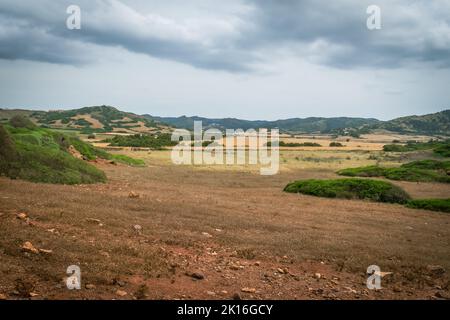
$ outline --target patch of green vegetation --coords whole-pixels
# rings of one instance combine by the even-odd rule
[[[280,141],[279,143],[279,147],[319,147],[323,146],[318,143],[310,142],[298,143],[292,142],[288,142]],[[266,144],[269,148],[271,146],[271,142],[269,142]]]
[[[332,142],[328,145],[331,147],[344,147],[344,145],[339,142]]]
[[[11,126],[6,127],[0,126],[0,148],[2,151],[0,154],[0,174],[7,176],[14,179],[18,178],[35,182],[66,184],[95,183],[106,181],[106,177],[103,172],[90,164],[74,157],[65,148],[65,139],[67,138],[62,139],[62,134],[52,132],[47,129],[37,128],[31,130],[27,128],[15,128]]]
[[[384,177],[393,180],[420,182],[435,182],[450,183],[450,177],[446,174],[450,167],[450,161],[423,160],[421,161],[416,161],[408,163],[396,168],[385,168],[377,166],[370,166],[344,169],[337,172],[339,175],[355,177]]]
[[[320,197],[352,199],[366,199],[379,202],[399,203],[404,204],[410,199],[409,195],[402,189],[388,182],[365,179],[349,179],[321,180],[311,179],[309,180],[302,180],[289,183],[284,189],[285,192],[306,194]]]
[[[442,141],[431,140],[427,142],[423,142],[409,141],[405,145],[399,144],[388,144],[383,146],[383,150],[387,152],[406,152],[426,150],[433,150],[433,152],[444,157],[450,157],[450,140]]]
[[[144,160],[140,159],[131,158],[131,157],[124,155],[116,154],[112,154],[110,158],[110,160],[111,160],[122,163],[132,166],[144,166],[145,164]]]
[[[115,136],[114,138],[105,140],[103,141],[110,143],[111,146],[136,147],[143,147],[155,149],[162,149],[167,146],[172,146],[177,145],[177,142],[172,142],[170,134],[149,135],[141,134],[134,134],[136,135],[120,136]]]
[[[450,213],[450,199],[417,199],[415,200],[411,200],[407,202],[406,206],[410,208],[418,209],[422,209],[436,211],[445,212]]]
[[[0,174],[14,179],[18,178],[35,182],[66,184],[81,184],[101,182],[106,181],[106,175],[100,170],[86,162],[73,156],[69,151],[71,145],[87,160],[93,160],[97,158],[107,159],[133,165],[144,165],[143,161],[120,155],[112,155],[78,139],[75,135],[70,135],[54,130],[37,127],[27,119],[11,119],[10,125],[0,125]]]

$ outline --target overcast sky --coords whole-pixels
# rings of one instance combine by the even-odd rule
[[[405,115],[430,113],[450,108],[450,0],[325,0],[169,0],[165,1],[131,0],[69,0],[0,0],[0,108],[63,109],[105,104],[115,106],[122,110],[164,116],[197,115],[209,117],[232,117],[270,120],[295,117],[320,116],[352,116],[388,119]],[[66,27],[67,7],[73,3],[81,8],[81,30],[70,30]],[[366,9],[373,3],[381,8],[381,30],[368,30]]]

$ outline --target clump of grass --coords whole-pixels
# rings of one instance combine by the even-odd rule
[[[302,142],[304,143],[288,142],[280,141],[279,143],[279,147],[322,147],[322,145],[318,143],[312,142]],[[267,142],[269,143],[265,144],[269,147],[271,147],[271,142]]]
[[[410,208],[421,209],[436,211],[445,212],[449,213],[450,211],[450,199],[417,199],[415,200],[411,200],[407,202],[406,206]]]
[[[284,189],[285,192],[298,193],[322,197],[352,199],[366,199],[379,202],[400,203],[402,204],[407,202],[410,198],[408,194],[402,189],[388,182],[365,179],[347,179],[321,180],[312,179],[306,180],[296,181],[287,185]]]
[[[423,160],[421,161],[416,161],[408,163],[396,168],[386,168],[378,166],[370,166],[344,169],[337,172],[339,175],[355,177],[384,177],[388,179],[394,180],[418,182],[435,182],[450,183],[450,178],[447,174],[447,172],[450,167],[450,161]]]

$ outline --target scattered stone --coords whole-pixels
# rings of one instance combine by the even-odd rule
[[[339,285],[339,281],[334,279],[332,279],[331,282],[336,285]]]
[[[123,297],[127,295],[128,293],[125,291],[119,289],[114,293],[117,295],[121,297]]]
[[[140,234],[141,233],[143,229],[141,225],[140,225],[137,224],[133,226],[133,228],[136,232]]]
[[[256,289],[255,288],[251,288],[245,287],[241,289],[242,292],[249,293],[255,293],[256,291]]]
[[[215,292],[211,291],[206,291],[207,294],[211,296],[215,296],[217,294]]]
[[[100,224],[102,222],[98,219],[90,218],[86,218],[86,221],[90,223],[96,224]]]
[[[139,198],[140,196],[141,195],[133,191],[130,191],[129,195],[127,196],[130,198]]]
[[[3,294],[0,294],[0,300],[7,300],[7,296]]]
[[[39,250],[36,248],[35,248],[31,242],[28,241],[26,242],[22,245],[22,249],[27,252],[30,252],[35,254],[39,254]]]
[[[393,287],[393,292],[399,293],[403,291],[402,290],[400,287],[396,286]]]
[[[93,284],[86,284],[85,287],[86,289],[91,290],[96,288],[97,287]]]
[[[199,271],[195,271],[195,272],[188,273],[190,272],[188,272],[185,274],[193,278],[194,279],[201,280],[205,278],[204,274],[203,273]]]
[[[215,231],[218,232],[222,232],[222,229],[216,228]]]
[[[229,268],[232,270],[240,270],[240,266],[235,264],[230,264]]]
[[[17,219],[23,220],[27,220],[28,218],[27,214],[25,213],[19,213],[16,215]]]
[[[202,232],[202,235],[209,238],[214,237],[212,235],[206,232]]]
[[[315,273],[314,277],[317,279],[321,279],[322,277],[323,276],[319,273]]]
[[[220,293],[223,295],[227,295],[228,293],[228,291],[224,290],[223,289]]]
[[[353,293],[355,294],[358,292],[350,287],[344,287],[344,289],[346,289],[349,293]]]
[[[30,297],[34,297],[39,296],[39,294],[35,292],[30,292],[29,295]]]
[[[253,264],[256,266],[260,266],[261,262],[260,264],[260,261],[257,261]]]
[[[281,268],[277,268],[277,272],[281,274],[284,274],[285,272],[286,271]]]
[[[43,249],[39,249],[37,250],[41,253],[47,254],[51,254],[54,252],[51,250]]]

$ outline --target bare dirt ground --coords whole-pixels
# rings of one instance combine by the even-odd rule
[[[228,170],[208,170],[168,164],[166,156],[155,151],[147,167],[139,168],[101,164],[96,164],[106,172],[109,179],[107,184],[67,186],[40,184],[0,178],[0,298],[13,299],[29,298],[36,299],[266,299],[449,299],[450,245],[450,215],[441,213],[410,209],[397,205],[359,201],[328,199],[283,193],[282,188],[290,181],[302,178],[321,178],[336,177],[332,170],[321,168],[291,168],[273,176],[261,176],[250,171]],[[413,196],[449,196],[449,185],[422,183],[399,183]],[[368,290],[366,286],[366,270],[369,265],[378,265],[383,272],[393,272],[381,279],[382,290]],[[82,276],[82,290],[68,290],[64,282],[67,266],[80,265]],[[35,250],[21,248],[28,240]]]

